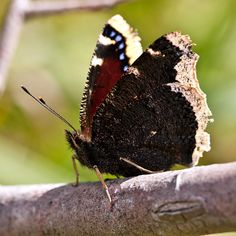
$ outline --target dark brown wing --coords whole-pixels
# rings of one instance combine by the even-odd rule
[[[142,50],[139,37],[120,15],[116,15],[111,18],[104,27],[103,31],[99,37],[94,54],[91,61],[90,70],[88,75],[84,94],[81,105],[80,117],[81,123],[81,132],[87,140],[91,140],[91,126],[94,114],[99,106],[104,100],[107,95],[128,68],[141,54]]]
[[[92,129],[92,142],[104,155],[112,164],[112,159],[119,160],[120,157],[124,157],[145,168],[153,171],[169,169],[174,164],[195,165],[204,151],[209,151],[210,147],[209,134],[204,131],[209,120],[211,113],[206,102],[206,96],[200,89],[196,75],[196,65],[198,58],[197,54],[191,51],[191,43],[190,38],[177,32],[173,32],[162,37],[155,41],[132,65],[127,72],[117,83],[112,91],[98,109],[94,118]],[[115,173],[127,176],[140,174],[140,170],[125,168],[121,163],[119,167],[114,163],[114,169],[108,161],[104,162],[101,158],[97,161],[100,169],[104,172],[108,172]]]

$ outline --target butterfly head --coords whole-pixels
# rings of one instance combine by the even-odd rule
[[[76,159],[78,159],[82,165],[87,165],[85,166],[91,167],[94,165],[88,157],[88,153],[90,149],[91,151],[92,144],[90,140],[86,139],[86,138],[83,134],[78,132],[79,131],[72,131],[65,130],[65,132],[66,138],[71,148],[74,150]]]
[[[82,144],[83,140],[83,138],[80,134],[80,133],[75,131],[71,132],[72,131],[65,130],[65,132],[66,138],[71,148],[77,152],[77,151],[81,149]]]

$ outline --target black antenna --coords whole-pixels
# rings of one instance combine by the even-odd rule
[[[47,104],[41,97],[37,98],[28,91],[25,87],[21,85],[21,87],[23,90],[25,92],[30,96],[37,102],[42,106],[45,108],[54,115],[65,123],[70,127],[77,133],[77,130],[63,117],[54,110],[48,105]]]

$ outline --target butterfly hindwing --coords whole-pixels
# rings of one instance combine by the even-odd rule
[[[138,58],[142,52],[142,50],[139,37],[120,15],[114,16],[108,21],[98,39],[95,51],[91,61],[90,70],[88,74],[84,95],[82,99],[80,115],[81,123],[81,132],[87,140],[91,140],[91,129],[93,118],[97,109],[114,86],[121,77],[123,73],[127,71],[128,67],[132,64],[134,60]]]
[[[196,76],[196,65],[198,57],[191,49],[191,43],[190,38],[177,32],[173,32],[162,37],[155,41],[132,65],[117,83],[98,109],[94,117],[92,131],[92,143],[103,153],[104,157],[96,160],[102,172],[111,172],[110,168],[107,164],[114,166],[112,173],[127,176],[137,175],[143,172],[119,160],[120,157],[124,157],[145,168],[153,171],[169,169],[173,164],[195,165],[204,151],[209,151],[210,147],[209,135],[204,131],[209,120],[211,113],[206,102],[206,97],[200,88]],[[109,157],[113,159],[108,161]]]

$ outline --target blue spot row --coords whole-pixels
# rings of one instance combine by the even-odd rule
[[[119,56],[119,60],[120,60],[122,65],[122,69],[123,71],[127,71],[129,66],[129,59],[125,53],[126,47],[126,43],[125,38],[121,33],[114,29],[111,25],[107,24],[104,29],[103,31],[103,35],[110,38],[110,39],[115,40],[116,44],[115,45],[115,50],[118,51]]]

